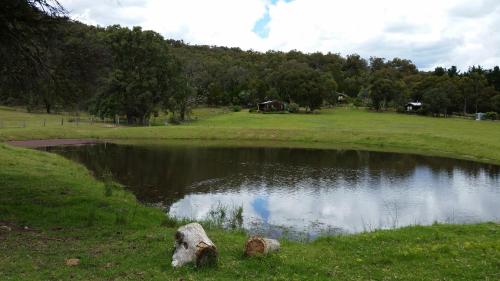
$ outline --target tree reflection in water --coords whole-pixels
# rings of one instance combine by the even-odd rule
[[[244,224],[247,229],[270,229],[277,237],[285,231],[306,231],[307,235],[314,236],[323,231],[337,231],[353,232],[418,224],[429,224],[435,221],[460,223],[465,222],[500,220],[500,167],[460,160],[404,154],[343,150],[326,150],[279,148],[230,148],[179,146],[142,146],[107,144],[99,145],[45,148],[84,164],[98,176],[107,169],[111,170],[116,180],[125,185],[143,202],[164,204],[174,216],[203,219],[213,205],[219,203],[244,207]],[[285,228],[268,227],[277,225]]]

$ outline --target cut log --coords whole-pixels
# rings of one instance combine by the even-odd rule
[[[263,255],[267,255],[269,253],[275,252],[279,250],[280,248],[280,244],[278,240],[268,238],[264,238],[259,236],[251,236],[247,241],[245,247],[245,255],[249,256],[253,256],[259,254]]]
[[[202,226],[198,223],[190,223],[179,228],[175,235],[175,244],[174,253],[172,259],[172,267],[180,267],[188,263],[195,262],[196,266],[213,265],[217,263],[217,257],[218,255],[216,247],[206,234]]]

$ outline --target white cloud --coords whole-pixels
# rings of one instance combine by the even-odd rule
[[[500,64],[500,31],[500,1],[496,0],[469,1],[463,0],[423,0],[417,1],[383,0],[376,1],[364,0],[341,1],[337,0],[295,0],[291,2],[280,0],[272,5],[270,0],[218,0],[214,1],[194,0],[173,1],[151,0],[124,0],[90,1],[63,0],[62,4],[67,7],[73,17],[88,23],[104,25],[115,23],[129,26],[138,25],[157,31],[170,38],[180,39],[195,44],[219,45],[264,51],[271,49],[287,51],[293,49],[309,52],[319,51],[345,54],[358,53],[365,57],[378,56],[389,58],[398,57],[411,59],[421,68],[428,69],[438,65],[458,65],[462,70],[473,64],[479,64],[489,67]],[[268,35],[265,39],[260,37],[252,31],[255,24],[266,12],[266,5],[269,9]]]

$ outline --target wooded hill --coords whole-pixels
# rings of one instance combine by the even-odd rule
[[[354,105],[368,106],[376,110],[396,109],[403,110],[405,104],[411,101],[422,101],[424,106],[418,113],[445,116],[451,113],[464,114],[479,112],[500,112],[500,68],[486,69],[475,65],[460,73],[454,65],[449,68],[439,67],[429,72],[421,71],[409,60],[397,58],[389,59],[374,57],[365,59],[354,53],[345,57],[335,53],[313,53],[269,51],[264,53],[249,50],[212,46],[190,45],[181,41],[166,39],[156,32],[143,30],[139,27],[129,28],[119,26],[99,27],[88,25],[68,19],[63,8],[56,2],[40,0],[15,0],[2,5],[0,25],[0,62],[0,104],[25,106],[30,110],[44,109],[48,113],[57,110],[87,111],[100,117],[126,116],[130,123],[143,122],[161,111],[173,112],[177,119],[183,120],[193,106],[198,104],[211,105],[235,105],[252,108],[260,101],[275,99],[297,104],[309,111],[336,104],[338,93],[346,94]]]

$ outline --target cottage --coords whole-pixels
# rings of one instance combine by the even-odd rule
[[[342,103],[347,101],[349,96],[343,93],[339,93],[337,97],[337,101],[338,103]]]
[[[407,112],[417,111],[418,109],[422,108],[422,103],[420,102],[410,102],[408,103],[407,103],[405,107]]]
[[[264,112],[279,111],[285,111],[287,108],[287,104],[281,101],[275,100],[270,100],[258,104],[258,111]]]

